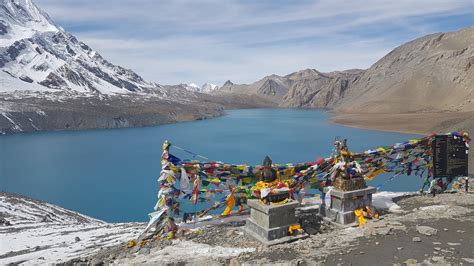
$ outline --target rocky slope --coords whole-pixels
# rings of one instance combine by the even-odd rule
[[[319,72],[313,69],[307,69],[282,76],[274,75],[268,76],[252,84],[234,84],[229,80],[221,87],[212,93],[219,95],[234,95],[241,94],[258,96],[273,102],[275,106],[282,107],[313,108],[327,108],[331,107],[343,98],[349,87],[356,81],[363,71],[361,70],[350,70],[338,72],[324,73]]]
[[[285,76],[289,81],[289,91],[283,98],[283,103],[279,106],[286,107],[324,108],[331,108],[344,98],[346,93],[359,78],[363,71],[364,70],[350,70],[327,73],[321,73],[315,70],[304,70]]]
[[[469,112],[474,111],[474,28],[470,27],[454,32],[432,34],[409,42],[395,49],[366,70],[354,84],[336,109],[341,112],[392,113],[425,112]]]
[[[467,131],[474,135],[474,28],[470,27],[454,32],[432,34],[409,42],[395,49],[366,70],[347,92],[344,98],[335,107],[333,120],[338,123],[359,127],[363,127],[393,131],[422,133],[460,131]],[[469,171],[474,173],[474,156],[470,156]]]
[[[228,97],[232,97],[236,95],[248,95],[261,97],[270,101],[275,105],[278,105],[281,100],[284,96],[287,93],[288,89],[283,78],[276,75],[271,75],[273,76],[268,76],[254,83],[250,84],[234,84],[229,80],[223,84],[220,88],[213,92],[213,94],[218,95],[222,95]]]
[[[22,92],[14,95],[0,93],[0,133],[9,133],[54,130],[65,130],[109,128],[140,127],[158,125],[177,122],[209,118],[225,114],[222,105],[211,102],[202,97],[189,98],[179,101],[174,101],[154,95],[143,94],[104,96],[92,96],[80,94],[49,93],[40,96],[35,93]],[[177,95],[174,91],[172,95]]]

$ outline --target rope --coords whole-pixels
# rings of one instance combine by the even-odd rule
[[[202,158],[209,161],[210,159],[206,157],[193,152],[182,148],[175,145],[172,145],[172,147],[176,148],[192,155],[193,155],[193,158],[198,157]]]
[[[394,179],[399,176],[404,172],[400,172],[395,174],[389,178],[384,182],[381,184],[377,186],[376,185],[377,190],[379,190],[387,183],[394,180]]]

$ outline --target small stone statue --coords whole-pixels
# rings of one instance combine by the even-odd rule
[[[266,156],[263,162],[263,168],[260,172],[261,179],[256,185],[256,197],[261,199],[262,203],[267,204],[274,203],[278,203],[282,204],[290,198],[289,192],[288,185],[278,180],[278,176],[276,170],[272,168],[272,162],[270,158]]]
[[[263,168],[261,172],[261,181],[265,182],[270,183],[276,180],[277,179],[277,175],[275,170],[272,167],[272,160],[267,156],[266,156],[263,162]]]

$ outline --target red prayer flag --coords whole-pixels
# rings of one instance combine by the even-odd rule
[[[198,200],[198,194],[199,190],[198,192],[199,186],[199,177],[196,177],[194,181],[193,197],[193,201],[194,205],[196,205]]]

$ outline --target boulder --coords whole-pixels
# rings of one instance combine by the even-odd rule
[[[437,235],[438,231],[437,229],[427,226],[421,226],[417,225],[416,228],[417,232],[424,235],[430,236],[434,235]]]

